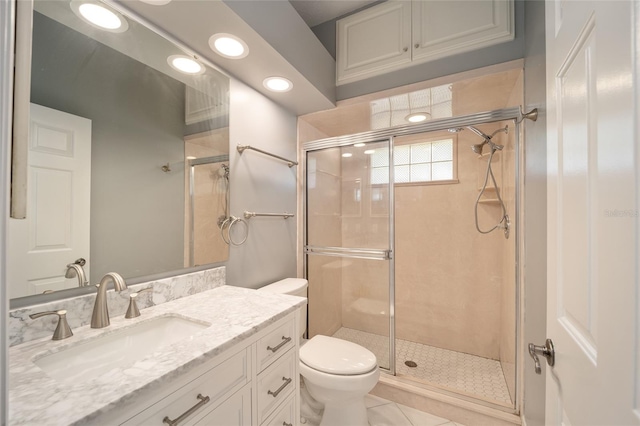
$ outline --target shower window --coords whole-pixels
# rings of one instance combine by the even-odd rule
[[[410,183],[447,182],[455,182],[456,178],[455,155],[455,146],[453,137],[452,138],[418,142],[409,144],[396,145],[394,152],[394,171],[396,184]],[[371,184],[387,184],[389,173],[389,157],[388,148],[375,150],[370,156],[371,172]]]

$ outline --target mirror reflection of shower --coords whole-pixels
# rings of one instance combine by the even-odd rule
[[[222,251],[226,253],[226,249],[222,249],[227,241],[223,237],[218,239],[213,231],[217,223],[219,228],[223,228],[222,224],[229,219],[229,204],[230,194],[228,154],[220,155],[196,158],[194,157],[188,158],[188,194],[189,198],[188,211],[189,240],[188,251],[188,266],[195,266],[217,260],[220,256],[218,252]]]
[[[503,150],[504,146],[494,143],[492,139],[496,134],[501,133],[508,134],[508,126],[495,130],[490,136],[473,126],[465,126],[468,130],[483,138],[482,142],[471,146],[472,151],[479,155],[483,155],[484,146],[487,145],[490,149],[487,167],[482,187],[476,200],[474,210],[475,224],[477,231],[483,234],[487,234],[497,229],[503,229],[505,238],[509,238],[510,225],[510,221],[505,204],[500,194],[500,190],[496,181],[492,168],[493,157],[496,152]],[[490,177],[502,211],[502,216],[497,224],[489,229],[485,230],[481,229],[478,218],[478,209],[479,203],[485,192],[489,182]],[[448,129],[449,132],[456,133],[466,129],[461,127]]]

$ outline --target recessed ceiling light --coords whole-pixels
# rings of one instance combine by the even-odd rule
[[[249,49],[246,43],[239,38],[231,34],[223,33],[219,33],[209,37],[209,47],[215,52],[224,57],[232,59],[240,59],[245,57],[249,54]]]
[[[347,153],[343,153],[342,156],[343,157],[347,158],[352,157],[352,153],[346,152]]]
[[[356,147],[364,147],[365,145],[365,143],[357,143],[352,146]]]
[[[201,74],[205,72],[205,68],[202,64],[190,57],[185,55],[171,55],[167,60],[170,65],[175,69],[183,73],[193,75]]]
[[[371,150],[366,150],[365,149],[364,154],[370,155],[376,152],[375,151],[374,149],[369,149]]]
[[[186,159],[189,160],[193,160],[197,158],[198,157],[192,156],[187,156]]]
[[[88,1],[72,0],[70,6],[75,14],[90,24],[100,29],[112,32],[125,32],[128,28],[128,24],[125,18],[119,13],[109,9],[105,6]]]
[[[412,123],[416,123],[424,121],[430,116],[430,114],[423,112],[415,112],[417,113],[413,113],[406,116],[405,119],[406,120]]]
[[[286,92],[292,89],[293,85],[291,81],[285,78],[281,77],[268,77],[263,82],[264,87],[272,91],[279,92]]]

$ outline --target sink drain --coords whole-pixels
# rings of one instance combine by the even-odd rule
[[[413,362],[415,361],[407,360],[409,361],[405,361],[405,365],[409,367],[413,368],[417,367],[417,363]]]

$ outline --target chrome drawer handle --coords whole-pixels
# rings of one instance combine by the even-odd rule
[[[270,390],[266,393],[273,396],[274,398],[278,396],[278,395],[285,387],[291,383],[292,379],[290,378],[281,377],[283,378],[281,379],[285,381],[285,383],[283,384],[274,392]]]
[[[272,351],[274,353],[286,344],[291,341],[291,337],[288,337],[282,336],[282,342],[276,346],[272,348],[271,346],[268,346],[267,349],[268,350]]]
[[[175,426],[177,425],[204,405],[210,401],[210,397],[208,396],[204,397],[200,394],[198,394],[197,397],[200,401],[181,415],[173,421],[167,416],[164,417],[163,422],[171,426]]]

